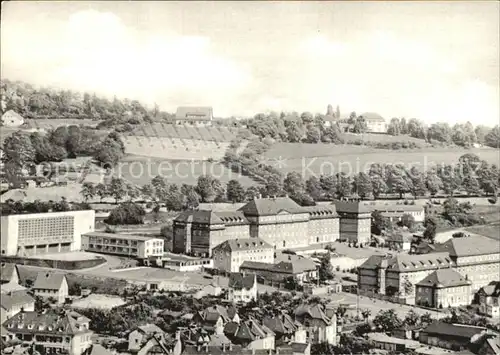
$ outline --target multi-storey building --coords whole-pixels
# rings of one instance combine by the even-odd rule
[[[363,244],[369,243],[371,238],[371,214],[373,210],[367,204],[357,200],[347,201],[341,201],[339,200],[334,202],[339,219],[339,231],[341,240]]]
[[[0,320],[2,324],[7,320],[11,318],[21,311],[34,311],[35,303],[34,298],[29,295],[26,291],[13,291],[15,292],[2,293],[0,300]]]
[[[13,283],[18,284],[19,282],[19,273],[17,267],[17,265],[10,263],[6,263],[2,262],[1,264],[0,271],[0,281],[2,285],[4,284]]]
[[[81,238],[82,234],[94,231],[95,212],[91,210],[79,211],[53,212],[44,213],[11,215],[1,217],[1,254],[8,256],[29,256],[41,254],[76,251],[81,249]]]
[[[103,253],[119,255],[144,260],[150,257],[161,257],[164,252],[164,240],[160,238],[134,235],[96,232],[90,232],[92,233],[87,233],[82,236],[82,249],[91,252]]]
[[[374,206],[374,210],[380,211],[383,217],[387,218],[392,221],[399,221],[405,215],[409,215],[413,217],[416,222],[424,222],[425,218],[425,209],[423,205],[414,205],[396,204],[392,203],[392,204],[386,203],[388,204],[378,204]]]
[[[230,273],[240,271],[240,266],[246,261],[256,261],[270,264],[274,263],[274,247],[259,238],[247,238],[245,239],[235,239],[228,240],[215,247],[213,251],[214,268]]]
[[[41,298],[50,299],[50,298],[54,299],[57,303],[61,304],[65,302],[69,294],[69,290],[67,280],[65,275],[61,273],[57,273],[39,272],[33,286],[34,295]]]
[[[493,281],[488,284],[480,289],[477,294],[478,298],[479,305],[479,309],[480,313],[488,316],[494,318],[500,318],[500,281]]]
[[[278,198],[258,198],[249,202],[237,211],[231,212],[219,212],[198,210],[181,213],[174,221],[174,252],[211,256],[213,248],[226,240],[248,238],[260,238],[270,244],[276,249],[283,249],[303,247],[313,244],[332,242],[339,238],[339,226],[338,218],[333,205],[327,206],[302,207],[286,196]]]
[[[330,312],[323,306],[319,304],[304,304],[297,307],[294,312],[295,320],[301,324],[306,329],[307,335],[306,341],[313,344],[326,343],[333,345],[337,345],[337,320],[335,312]]]
[[[257,294],[258,296],[256,275],[245,275],[241,273],[232,273],[229,278],[229,291],[227,297],[230,302],[237,303],[247,303],[253,300],[257,300]]]
[[[472,299],[471,292],[471,282],[464,277],[452,268],[445,268],[436,270],[416,284],[415,299],[415,304],[436,308],[441,308],[456,307],[470,304]]]
[[[66,311],[46,310],[43,312],[21,312],[4,322],[3,326],[7,332],[1,336],[7,340],[17,340],[27,345],[33,346],[34,350],[41,354],[55,354],[80,355],[93,345],[91,337],[93,332],[89,328],[89,319],[73,311]]]
[[[453,238],[440,245],[435,245],[435,252],[427,254],[411,255],[398,255],[387,258],[380,256],[372,256],[358,268],[358,288],[363,291],[369,291],[381,294],[394,294],[407,298],[407,302],[412,303],[414,299],[415,290],[414,286],[436,270],[451,267],[471,283],[470,293],[474,293],[481,287],[498,278],[498,264],[500,260],[500,251],[498,247],[498,242],[492,239],[478,235],[472,235],[464,238]]]
[[[176,124],[187,124],[197,126],[211,126],[213,119],[213,111],[212,107],[198,107],[179,107],[177,108],[175,120]]]

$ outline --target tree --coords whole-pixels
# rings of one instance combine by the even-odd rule
[[[100,146],[96,151],[93,158],[103,166],[113,166],[117,164],[119,160],[123,157],[123,152],[121,147],[119,143],[114,140],[110,139],[106,139]]]
[[[28,135],[24,134],[18,131],[11,135],[6,138],[3,144],[3,153],[2,162],[5,164],[10,163],[17,167],[21,169],[25,168],[29,168],[33,166],[35,157],[35,150],[32,145],[31,141]]]
[[[457,171],[453,165],[444,165],[438,167],[437,174],[441,181],[443,186],[443,190],[450,196],[453,196],[454,192],[458,190],[461,185],[461,179],[460,175]]]
[[[382,213],[379,211],[374,211],[372,214],[371,224],[371,228],[372,232],[373,233],[377,235],[381,235],[384,230],[387,230],[391,228],[391,224],[388,218],[383,217]]]
[[[156,175],[151,181],[151,185],[154,191],[154,195],[158,201],[163,201],[167,198],[168,184],[167,179],[159,175]]]
[[[437,225],[434,220],[430,218],[426,218],[425,222],[424,224],[426,228],[423,234],[424,238],[430,242],[428,243],[434,244],[437,229]]]
[[[305,187],[304,188],[304,183],[302,177],[299,173],[294,171],[295,172],[289,172],[285,178],[283,182],[283,190],[288,194],[294,196],[298,196],[304,193]]]
[[[479,125],[475,127],[474,134],[475,132],[477,142],[481,144],[485,144],[485,139],[486,135],[490,132],[491,128],[483,125]]]
[[[94,184],[90,182],[84,182],[81,189],[80,193],[83,197],[85,202],[92,198],[96,195],[96,190]]]
[[[367,324],[370,314],[371,316],[371,311],[368,309],[363,309],[361,313],[363,318]]]
[[[352,184],[351,177],[348,175],[344,173],[338,173],[336,177],[337,183],[337,195],[339,198],[348,197],[352,194]]]
[[[259,197],[261,194],[261,192],[257,186],[249,186],[245,192],[245,201],[250,201],[254,199]]]
[[[414,227],[415,223],[415,218],[411,215],[406,213],[402,215],[400,222],[401,226],[411,229]]]
[[[109,216],[105,221],[105,223],[113,225],[120,225],[143,224],[144,222],[144,218],[146,214],[145,210],[139,205],[132,202],[125,202],[120,205],[111,211]]]
[[[125,181],[121,178],[113,177],[109,185],[109,195],[113,197],[115,199],[115,203],[119,203],[117,202],[122,199],[127,193],[127,185]]]
[[[327,199],[331,199],[335,198],[337,189],[337,179],[335,175],[321,175],[320,178],[320,183],[321,189],[324,193]]]
[[[221,184],[220,186],[220,181],[216,179],[210,175],[202,175],[198,177],[196,188],[195,188],[197,193],[200,197],[202,202],[213,202],[218,195],[220,190]]]
[[[433,196],[439,192],[443,188],[443,184],[441,180],[434,169],[432,169],[425,174],[425,184],[427,189],[432,196]]]
[[[199,206],[200,201],[200,197],[195,188],[190,188],[192,189],[188,189],[186,194],[185,195],[185,208],[190,210],[195,208]]]
[[[402,326],[402,322],[397,315],[397,314],[393,308],[388,310],[383,310],[378,313],[375,317],[373,321],[374,325],[382,332],[389,332],[394,330]]]
[[[152,184],[146,184],[141,187],[141,193],[144,199],[146,200],[150,199],[154,201],[156,200],[155,190]]]
[[[166,198],[165,204],[168,210],[173,211],[180,211],[187,206],[187,195],[183,195],[177,184],[170,185]],[[198,199],[196,203],[193,198],[190,202],[191,202],[194,207],[196,207],[199,201]],[[187,193],[190,194],[191,192],[196,193],[192,190]]]
[[[362,199],[369,197],[373,192],[373,188],[372,181],[368,175],[369,174],[363,173],[365,172],[360,172],[354,179],[354,190]]]
[[[429,138],[437,141],[445,143],[449,143],[451,142],[452,130],[450,126],[446,123],[434,123],[436,124],[432,124],[429,128],[428,134]]]
[[[410,185],[411,191],[415,199],[417,199],[419,195],[420,196],[424,196],[426,194],[427,190],[425,182],[425,177],[423,173],[416,167],[412,167],[409,174],[410,176],[411,183]]]
[[[411,181],[402,167],[395,166],[389,168],[388,184],[389,188],[392,193],[398,193],[400,198],[401,199],[405,193],[410,192],[412,188]]]
[[[485,145],[495,148],[500,148],[500,127],[497,125],[487,133],[484,139],[485,141]]]
[[[331,262],[331,255],[329,252],[325,254],[322,256],[321,261],[318,272],[319,274],[319,279],[322,281],[330,280],[334,278],[333,268]]]
[[[306,193],[310,196],[311,196],[313,200],[317,201],[320,200],[323,194],[320,181],[316,176],[313,175],[306,180]]]
[[[420,139],[425,139],[425,131],[422,122],[414,118],[413,118],[408,121],[407,127],[408,133],[411,137],[412,137]]]
[[[136,200],[136,199],[140,197],[141,193],[141,189],[136,185],[131,183],[126,183],[126,194],[128,197],[130,201]]]
[[[317,143],[320,141],[321,137],[321,133],[319,128],[313,125],[309,125],[307,126],[306,135],[306,141],[309,143]]]
[[[406,315],[404,320],[403,323],[409,326],[416,326],[420,319],[420,317],[412,308]]]
[[[110,195],[109,187],[106,185],[102,183],[100,183],[96,185],[95,190],[95,194],[100,197],[100,201],[102,204],[102,200],[106,197]]]
[[[238,180],[233,180],[228,181],[226,191],[227,189],[227,199],[233,203],[242,202],[244,201],[245,197],[245,191],[244,189]]]
[[[392,118],[389,124],[387,131],[388,134],[393,136],[397,136],[401,134],[401,127],[400,122],[398,118]]]
[[[421,316],[420,319],[420,323],[426,325],[424,324],[429,324],[433,322],[433,319],[430,313],[428,312],[427,312]]]
[[[371,175],[372,191],[375,199],[379,198],[381,194],[386,193],[388,189],[387,185],[382,176],[378,175]]]
[[[267,196],[279,196],[282,194],[283,190],[283,183],[281,177],[274,175],[272,175],[268,180],[265,186],[266,190]]]
[[[463,182],[463,187],[469,196],[470,195],[476,195],[476,196],[480,194],[481,187],[478,180],[475,176],[469,175],[464,177]]]

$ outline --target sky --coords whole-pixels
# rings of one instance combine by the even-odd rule
[[[496,125],[499,120],[499,3],[495,1],[483,2],[319,2],[305,1],[283,2],[145,2],[22,2],[2,2],[1,25],[1,77],[13,80],[22,80],[37,86],[47,86],[139,100],[149,106],[157,103],[163,111],[174,112],[178,105],[212,106],[216,117],[251,116],[259,112],[286,111],[325,113],[327,105],[339,106],[342,114],[376,112],[388,119],[395,117],[418,118],[428,123],[439,121],[452,123],[470,121],[475,124]]]

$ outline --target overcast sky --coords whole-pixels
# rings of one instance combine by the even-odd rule
[[[417,117],[427,122],[440,121],[497,124],[499,119],[499,2],[344,2],[157,2],[24,2],[2,3],[1,60],[2,77],[30,82],[35,85],[52,86],[140,100],[149,105],[157,102],[163,110],[171,112],[179,105],[211,105],[216,116],[249,115],[268,110],[325,112],[328,104],[339,105],[342,112],[377,112],[386,117]]]

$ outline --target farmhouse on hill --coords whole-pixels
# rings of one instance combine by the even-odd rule
[[[367,125],[367,130],[368,132],[377,133],[386,133],[387,131],[387,127],[385,119],[380,115],[377,113],[370,112],[366,112],[361,115],[360,116],[364,118]]]
[[[197,126],[211,126],[213,119],[213,111],[212,107],[194,107],[178,107],[176,112],[176,116],[175,120],[176,124],[187,124]]]
[[[3,114],[1,119],[2,121],[2,125],[8,127],[18,127],[24,124],[24,119],[21,115],[11,109]]]

